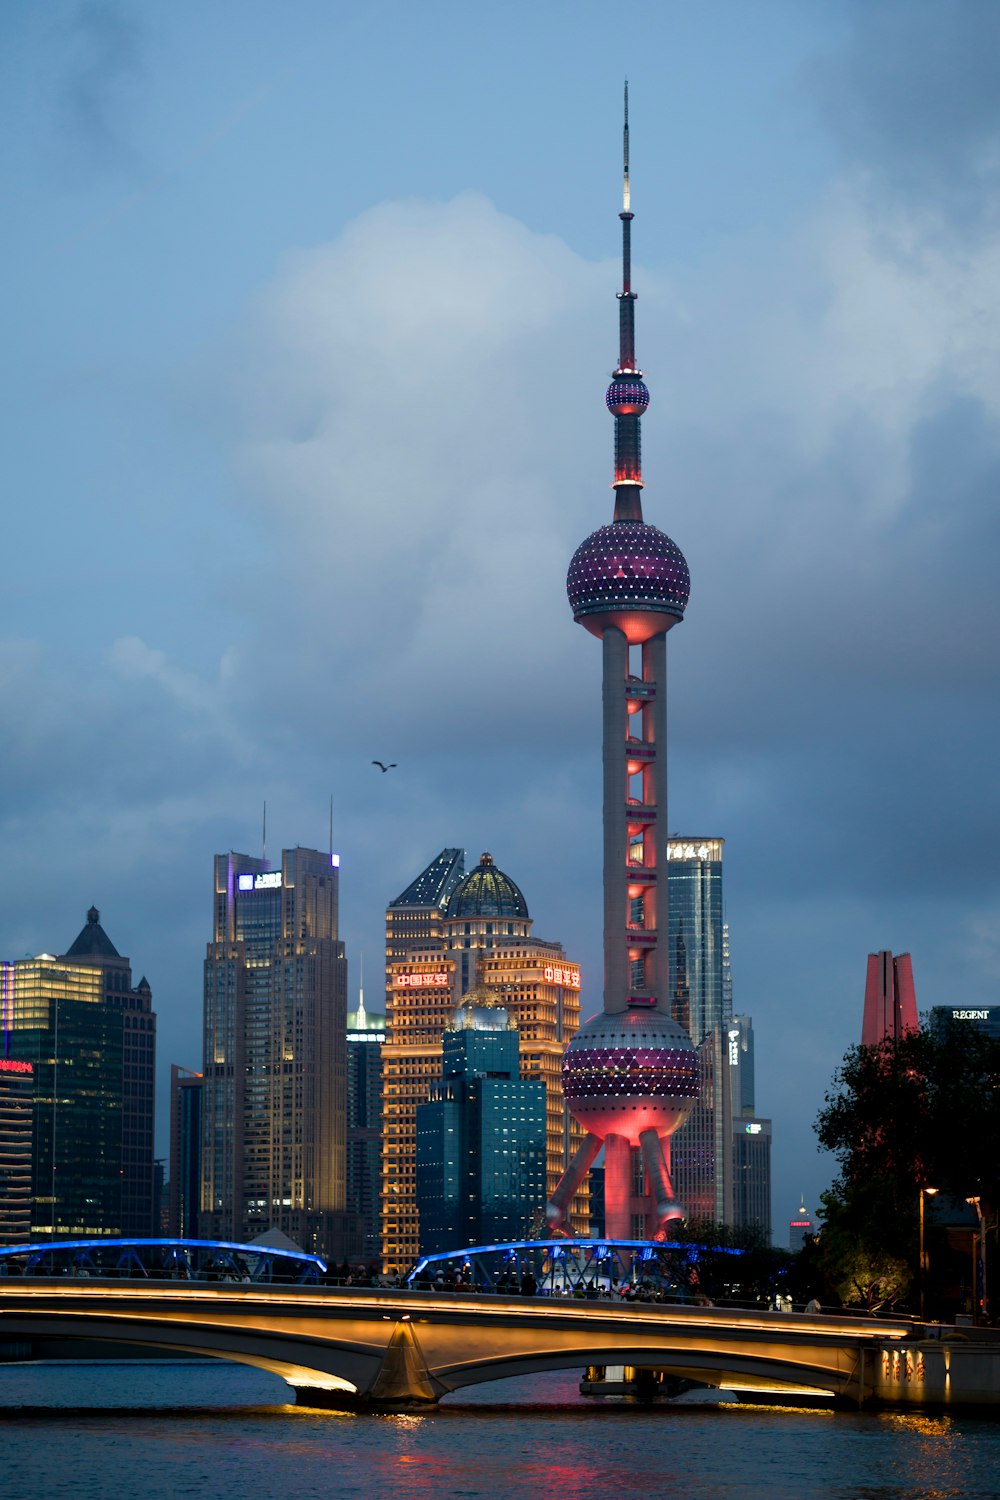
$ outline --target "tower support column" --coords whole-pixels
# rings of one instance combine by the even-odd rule
[[[646,828],[644,840],[645,864],[657,867],[658,877],[646,900],[646,926],[656,931],[656,941],[646,958],[646,983],[660,1007],[669,1010],[669,959],[668,874],[666,861],[668,776],[667,769],[667,659],[666,632],[660,632],[642,646],[643,681],[655,684],[655,696],[643,707],[644,737],[655,745],[655,758],[646,773],[647,788],[644,798],[655,806],[655,820]]]
[[[604,944],[605,966],[604,1009],[606,1013],[620,1013],[627,1009],[629,987],[627,863],[628,859],[627,802],[628,787],[626,746],[628,718],[624,687],[628,669],[628,645],[625,633],[612,625],[603,631],[603,797],[604,841]]]
[[[627,1138],[616,1134],[608,1134],[605,1139],[605,1235],[612,1239],[628,1239],[632,1237],[631,1228],[632,1148]]]

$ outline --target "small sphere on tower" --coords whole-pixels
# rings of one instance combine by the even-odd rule
[[[648,407],[650,399],[649,389],[639,377],[616,377],[609,386],[606,395],[606,405],[613,416],[642,415]]]

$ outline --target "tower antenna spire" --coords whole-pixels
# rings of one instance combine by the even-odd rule
[[[623,211],[627,213],[630,209],[629,156],[628,90],[628,80],[626,79],[624,85],[624,116],[623,139],[623,163],[624,167],[623,186]]]

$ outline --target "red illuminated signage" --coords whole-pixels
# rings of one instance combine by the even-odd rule
[[[568,968],[557,966],[545,966],[544,971],[544,979],[559,985],[579,989],[581,985],[579,972]]]
[[[423,974],[401,974],[396,976],[394,980],[395,987],[447,987],[449,983],[449,976],[448,971]]]
[[[7,1059],[0,1059],[0,1072],[8,1072],[26,1074],[31,1074],[33,1071],[33,1065],[29,1062]]]

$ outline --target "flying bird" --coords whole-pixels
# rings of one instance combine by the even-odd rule
[[[382,773],[386,773],[390,769],[396,768],[396,763],[391,763],[387,765],[378,760],[372,760],[372,764],[379,767]]]

